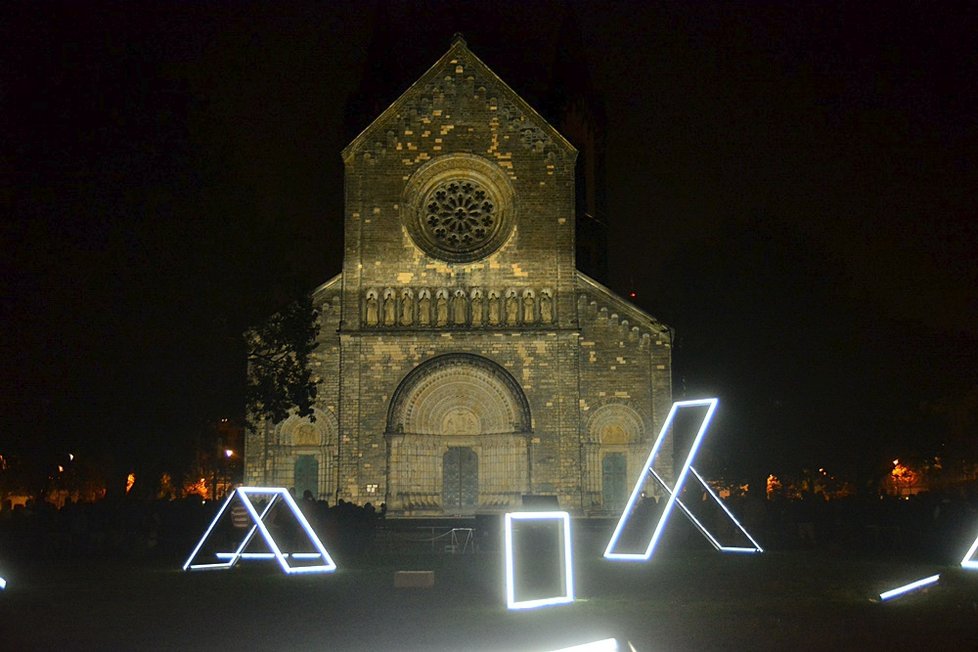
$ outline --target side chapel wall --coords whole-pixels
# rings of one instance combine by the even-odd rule
[[[585,510],[601,511],[604,507],[602,499],[602,455],[607,452],[626,452],[628,482],[632,483],[643,466],[655,437],[671,406],[671,334],[667,328],[656,322],[594,282],[581,275],[577,308],[580,320],[581,418],[582,444],[587,472],[585,488]],[[600,438],[602,428],[606,430],[615,420],[607,421],[612,406],[621,406],[620,426],[629,436],[628,442],[602,442]],[[672,477],[672,449],[664,450],[656,470],[667,479]],[[634,413],[642,420],[641,432],[630,426],[628,415]],[[594,427],[595,414],[604,411],[602,427]],[[657,495],[657,488],[647,484],[649,495]]]

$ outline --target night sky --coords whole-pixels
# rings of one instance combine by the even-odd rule
[[[376,116],[356,113],[368,89],[382,108],[395,99],[448,49],[453,32],[461,30],[473,51],[532,104],[536,82],[553,67],[554,16],[569,16],[579,35],[586,74],[606,114],[610,286],[677,330],[675,397],[720,396],[716,441],[704,457],[714,473],[732,475],[822,467],[866,475],[897,456],[976,453],[978,403],[978,6],[974,3],[782,3],[364,3],[4,3],[0,11],[0,197],[3,280],[0,450],[43,461],[69,451],[152,473],[185,467],[196,436],[221,417],[242,416],[243,329],[340,271],[343,207],[340,150]]]

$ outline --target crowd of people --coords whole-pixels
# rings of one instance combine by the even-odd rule
[[[978,536],[978,486],[967,490],[931,492],[900,498],[889,496],[853,496],[828,500],[812,495],[796,500],[763,498],[750,495],[727,499],[726,506],[766,550],[807,548],[871,553],[888,552],[952,561]],[[68,502],[60,509],[44,501],[31,501],[13,508],[8,501],[0,506],[0,557],[69,557],[181,555],[191,550],[216,514],[223,501],[204,501],[198,495],[175,500],[143,500],[124,496],[85,503]],[[386,506],[358,505],[339,499],[334,506],[307,493],[295,502],[331,553],[348,560],[371,552],[377,529],[385,527]],[[726,526],[720,516],[714,525],[721,530]]]
[[[223,501],[204,500],[198,495],[173,500],[146,500],[124,496],[91,502],[66,502],[61,509],[46,501],[28,500],[25,504],[12,506],[9,501],[0,503],[0,556],[40,558],[57,557],[138,557],[189,554],[215,516]],[[341,555],[354,556],[369,550],[376,523],[383,520],[387,506],[377,509],[369,503],[359,506],[341,499],[332,507],[324,500],[313,500],[310,494],[297,501],[304,516],[331,551]]]

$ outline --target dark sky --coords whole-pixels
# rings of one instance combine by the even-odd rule
[[[591,83],[606,112],[610,285],[678,329],[676,396],[715,393],[723,399],[716,458],[773,469],[831,465],[848,469],[905,454],[933,454],[954,432],[938,414],[964,402],[978,382],[978,164],[978,5],[971,3],[561,3],[5,3],[0,11],[0,157],[4,296],[0,449],[45,456],[70,449],[115,456],[122,464],[178,466],[204,423],[241,412],[242,329],[340,271],[343,172],[338,152],[375,116],[350,113],[365,90],[385,86],[383,104],[394,100],[448,48],[453,31],[463,31],[471,49],[518,92],[531,98],[542,71],[553,66],[554,19],[571,9]]]

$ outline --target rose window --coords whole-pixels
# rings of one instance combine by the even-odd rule
[[[483,245],[495,234],[497,223],[494,202],[485,189],[474,181],[466,179],[446,181],[434,187],[429,193],[424,206],[424,216],[422,220],[422,227],[434,243],[447,250],[458,252],[466,252]]]

